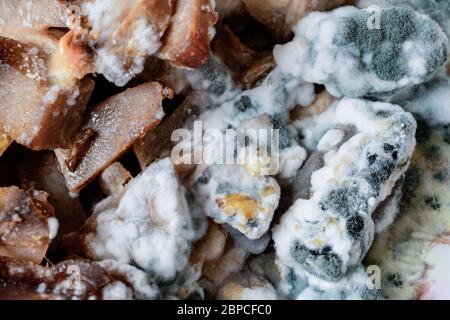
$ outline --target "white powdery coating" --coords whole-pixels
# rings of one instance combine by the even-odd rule
[[[299,169],[307,158],[307,153],[305,149],[297,145],[291,147],[284,150],[280,153],[279,158],[280,156],[279,165],[279,172],[278,174],[280,178],[286,179],[294,177]]]
[[[114,282],[108,284],[103,288],[102,289],[102,296],[103,300],[133,300],[133,294],[132,289],[128,287],[122,282],[118,281],[114,281]]]
[[[345,131],[343,130],[337,129],[333,129],[326,132],[321,139],[317,147],[318,151],[325,152],[329,151],[332,148],[336,146],[341,142],[345,135]]]
[[[385,94],[409,85],[421,83],[429,79],[441,65],[445,62],[448,40],[436,23],[426,16],[418,14],[406,9],[394,9],[405,11],[414,18],[412,22],[415,31],[400,40],[394,39],[387,40],[385,35],[381,35],[384,29],[399,29],[392,32],[391,38],[395,38],[395,33],[408,32],[411,27],[398,22],[395,16],[388,19],[388,9],[382,9],[381,29],[377,30],[369,29],[366,23],[370,15],[367,11],[348,6],[337,9],[327,13],[315,12],[300,20],[294,30],[295,36],[294,40],[284,45],[276,46],[274,50],[275,61],[282,72],[312,83],[324,84],[331,94],[338,97],[359,97]],[[352,26],[348,19],[359,19],[357,23]],[[378,38],[372,42],[369,38],[379,32]],[[399,64],[386,67],[388,63]],[[393,46],[401,46],[395,51]],[[393,70],[399,74],[390,74]],[[404,60],[406,65],[400,67]]]
[[[91,34],[95,35],[95,42],[93,46],[96,50],[97,55],[96,62],[96,71],[102,74],[110,81],[119,86],[124,86],[136,75],[143,71],[146,57],[155,53],[161,46],[160,39],[161,35],[157,33],[151,23],[145,16],[137,17],[132,26],[133,30],[132,36],[125,39],[113,39],[118,36],[115,32],[121,17],[128,8],[129,3],[125,1],[103,0],[97,0],[93,2],[82,3],[82,10],[92,25],[92,29]],[[126,46],[126,52],[120,52],[125,49],[120,46]],[[126,54],[133,51],[132,55]],[[128,60],[132,57],[132,61]]]
[[[195,185],[193,192],[196,197],[196,201],[203,206],[205,213],[212,218],[218,223],[227,223],[250,239],[258,239],[266,233],[270,226],[274,212],[278,205],[280,197],[280,188],[275,179],[271,177],[264,176],[256,177],[249,174],[239,165],[217,165],[209,167],[203,174],[208,180],[206,184],[199,182]],[[227,214],[219,206],[219,202],[227,197],[227,195],[238,195],[247,196],[254,200],[261,209],[256,212],[250,217],[240,211],[235,214]]]
[[[306,151],[299,145],[285,120],[286,111],[294,105],[292,99],[293,92],[297,92],[305,84],[297,79],[293,79],[282,74],[277,67],[267,77],[262,84],[257,87],[244,91],[234,99],[223,104],[220,107],[201,118],[205,122],[209,122],[214,123],[215,127],[223,130],[230,127],[236,129],[241,129],[248,133],[248,130],[266,130],[270,136],[270,129],[274,129],[278,130],[278,141],[276,141],[278,149],[272,153],[272,157],[278,157],[278,166],[275,168],[271,167],[271,172],[265,174],[275,175],[279,174],[284,178],[292,177],[301,166],[306,158]],[[251,137],[249,144],[243,147],[249,150],[260,150],[267,151],[275,146],[270,138],[267,140],[265,146],[258,137]],[[238,154],[243,150],[238,150]]]
[[[347,127],[354,126],[358,132],[338,148],[332,148],[324,157],[324,166],[312,174],[311,183],[312,196],[309,200],[298,199],[282,217],[280,223],[273,230],[273,236],[278,257],[288,266],[301,271],[306,266],[308,272],[320,276],[338,279],[345,275],[348,268],[359,264],[373,241],[374,225],[371,215],[378,205],[389,196],[396,182],[405,173],[415,146],[415,135],[416,124],[411,114],[405,112],[399,107],[391,104],[354,99],[343,99],[336,107],[335,121],[337,126]],[[360,225],[356,236],[351,235],[347,223],[357,215]],[[315,266],[308,263],[311,258],[316,258],[323,255],[325,275]],[[335,265],[329,266],[327,257],[333,260]]]
[[[157,278],[165,280],[171,279],[186,266],[190,247],[191,240],[195,237],[188,205],[185,196],[185,190],[176,177],[173,165],[170,159],[166,158],[153,164],[129,183],[117,207],[104,210],[100,207],[94,209],[96,228],[95,232],[87,235],[85,240],[92,254],[98,259],[113,259],[123,263],[134,263],[143,269],[154,274]]]
[[[450,123],[450,77],[443,75],[423,84],[402,91],[392,97],[391,102],[402,106],[406,110],[412,113],[419,115],[431,125],[438,125]]]
[[[123,264],[114,260],[104,260],[97,263],[102,267],[102,268],[113,275],[125,280],[133,289],[137,299],[143,300],[147,300],[156,299],[159,294],[159,290],[155,284],[151,282],[149,276],[143,271],[132,266],[127,264]],[[102,292],[105,294],[105,291]]]

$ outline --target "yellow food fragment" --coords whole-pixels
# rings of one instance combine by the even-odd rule
[[[247,195],[237,194],[227,194],[224,198],[217,201],[220,209],[226,214],[229,215],[241,214],[245,216],[247,220],[250,220],[257,216],[258,213],[262,210],[261,206],[257,203],[255,199]]]

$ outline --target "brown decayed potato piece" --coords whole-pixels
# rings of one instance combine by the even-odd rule
[[[220,58],[225,64],[231,72],[235,82],[244,88],[250,88],[252,87],[275,67],[275,63],[271,52],[257,52],[244,45],[236,35],[232,32],[228,26],[223,26],[218,32],[212,44],[212,49]]]
[[[297,23],[301,18],[313,11],[321,11],[335,8],[346,3],[349,4],[356,1],[352,0],[243,0],[246,7],[249,12],[254,18],[270,28],[279,36],[282,38],[287,38],[291,31],[291,27]]]
[[[96,263],[91,261],[77,258],[67,260],[52,267],[46,267],[21,260],[0,257],[0,299],[5,300],[44,300],[79,299],[102,299],[102,288],[111,283],[115,280]]]
[[[156,159],[160,158],[165,152],[169,152],[173,144],[171,140],[173,131],[177,129],[182,128],[187,121],[198,116],[200,109],[194,102],[194,92],[186,97],[182,104],[166,119],[154,130],[150,132],[142,139],[135,144],[133,148],[142,169],[146,167]]]
[[[213,255],[204,261],[202,269],[202,277],[199,281],[200,285],[205,288],[209,295],[214,296],[216,295],[217,291],[224,283],[228,278],[240,271],[249,255],[248,251],[233,241],[232,237],[228,237],[224,248],[222,250],[222,245],[220,244],[216,251],[215,258]],[[209,245],[216,247],[217,244],[212,243]],[[222,237],[218,233],[215,237]],[[220,251],[224,252],[219,256]]]
[[[232,300],[255,299],[244,294],[244,290],[266,290],[270,292],[270,296],[265,296],[265,298],[275,299],[275,291],[271,284],[265,279],[254,274],[250,272],[244,272],[233,277],[224,284],[220,289],[216,297],[217,300]],[[261,295],[257,295],[256,299],[261,299]]]
[[[94,53],[92,61],[97,73],[101,73],[110,81],[119,86],[124,86],[135,76],[142,71],[145,60],[161,47],[161,39],[169,25],[176,1],[172,0],[115,0],[113,5],[107,2],[98,0],[91,1],[81,1],[80,6],[83,17],[78,25],[87,33],[86,42]]]
[[[67,15],[67,5],[61,0],[40,0],[36,1],[24,0],[0,0],[0,35],[3,35],[3,29],[6,28],[10,29],[27,28],[38,30],[43,30],[49,28],[49,27],[62,28],[66,27]]]
[[[176,0],[167,0],[163,1],[157,0],[118,0],[112,8],[103,14],[118,18],[112,21],[103,18],[102,22],[108,22],[108,25],[95,25],[99,21],[89,21],[89,17],[86,17],[88,24],[92,29],[89,36],[91,41],[97,48],[102,47],[117,53],[123,54],[123,59],[132,58],[133,54],[139,54],[139,49],[130,46],[131,44],[128,40],[134,37],[139,28],[140,19],[143,19],[150,24],[157,38],[156,41],[162,37],[170,23],[170,19],[174,11]],[[106,32],[110,36],[105,39],[101,39]],[[95,2],[98,0],[93,0],[83,2]],[[87,15],[90,12],[82,12]]]
[[[178,0],[177,3],[175,13],[172,18],[168,29],[162,40],[164,44],[159,51],[158,56],[171,62],[176,65],[194,68],[198,68],[207,60],[209,53],[209,45],[213,35],[212,29],[218,18],[211,0]]]
[[[167,97],[171,97],[171,91],[164,88],[158,83],[150,82],[131,88],[104,101],[95,106],[88,116],[82,130],[90,128],[97,134],[77,166],[72,172],[67,165],[67,161],[72,153],[70,149],[59,149],[55,151],[68,187],[71,192],[77,193],[87,184],[123,154],[139,139],[143,138],[148,132],[156,127],[164,116],[164,112],[162,108],[162,100]]]
[[[48,222],[50,218],[54,218],[54,209],[47,201],[48,194],[37,190],[23,191],[16,187],[10,187],[6,188],[0,188],[0,255],[15,258],[27,260],[36,263],[40,263],[44,257],[48,248],[50,242],[51,232]]]
[[[195,244],[190,257],[190,264],[197,265],[201,268],[206,261],[210,261],[219,258],[224,252],[228,236],[227,232],[219,225],[210,220],[208,222],[208,228],[205,236]]]
[[[81,28],[77,28],[68,32],[58,40],[58,48],[51,58],[49,69],[49,76],[64,89],[69,90],[75,86],[76,86],[78,80],[83,78],[87,75],[95,72],[94,58],[92,50],[87,46],[87,31]]]
[[[132,178],[130,172],[125,169],[120,162],[115,162],[105,169],[101,174],[99,178],[99,182],[100,186],[105,194],[110,195],[117,194],[121,194],[125,190],[125,186]]]
[[[51,57],[47,49],[33,43],[25,43],[10,39],[0,37],[0,130],[21,144],[31,149],[38,150],[69,146],[82,121],[82,115],[93,88],[95,82],[86,78],[76,82],[73,87],[64,89],[50,78],[48,72],[48,63]],[[45,38],[48,43],[53,43],[56,51],[58,41],[50,36],[40,35],[39,42]]]
[[[27,189],[32,188],[45,191],[49,194],[49,201],[55,209],[55,216],[59,222],[59,227],[57,241],[52,243],[52,247],[55,243],[60,245],[59,240],[66,234],[77,230],[82,226],[88,215],[78,199],[71,196],[66,186],[64,178],[59,169],[59,165],[53,152],[43,153],[32,153],[28,154],[20,161],[18,169],[20,181],[22,188]]]
[[[216,10],[221,20],[229,16],[235,15],[245,11],[245,7],[242,0],[216,0]]]

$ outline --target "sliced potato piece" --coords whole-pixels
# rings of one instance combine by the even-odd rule
[[[58,223],[54,216],[54,209],[47,201],[48,194],[44,192],[31,190],[26,192],[16,187],[10,187],[8,188],[0,188],[0,256],[6,256],[14,258],[28,260],[35,263],[40,263],[44,257],[48,248],[50,241],[56,235]]]
[[[86,105],[94,86],[94,82],[87,78],[74,82],[74,86],[65,88],[49,77],[48,64],[51,56],[46,49],[33,43],[25,43],[10,39],[0,37],[0,129],[20,144],[35,150],[51,149],[70,145],[82,122],[82,116]],[[45,38],[48,43],[53,43],[56,49],[58,44],[57,40],[49,36],[40,35],[39,42]]]
[[[219,257],[215,259],[204,262],[202,273],[202,278],[200,282],[206,289],[211,296],[215,296],[217,292],[227,279],[231,276],[239,272],[243,266],[246,259],[248,258],[249,254],[244,248],[238,245],[230,238],[227,240],[227,246],[224,253]]]
[[[215,54],[219,56],[221,61],[223,61],[230,71],[231,71],[234,81],[244,88],[251,88],[274,68],[275,64],[271,52],[257,52],[244,45],[236,35],[230,30],[228,26],[224,26],[219,31],[212,44],[212,48]]]
[[[163,117],[162,100],[166,97],[171,96],[171,91],[164,88],[158,83],[151,82],[129,89],[106,100],[95,106],[88,116],[87,120],[83,127],[84,131],[91,130],[97,135],[86,148],[80,149],[83,153],[77,166],[70,169],[68,165],[71,158],[78,155],[74,154],[70,149],[57,149],[56,153],[67,185],[71,192],[77,193],[87,184],[123,154],[139,139],[143,138],[145,134],[157,126]]]
[[[158,54],[162,58],[171,61],[173,64],[193,68],[198,68],[207,60],[209,53],[209,45],[214,35],[213,26],[217,21],[218,17],[212,0],[178,0],[175,13],[171,20],[171,23],[168,30],[163,38],[163,45]]]
[[[133,148],[142,169],[146,167],[154,161],[162,156],[166,152],[170,151],[172,147],[172,142],[171,140],[172,134],[176,129],[183,128],[187,121],[198,116],[200,109],[194,102],[194,94],[189,94],[182,104],[166,119],[154,130],[150,132],[142,139],[135,144]]]
[[[242,0],[216,0],[216,10],[218,13],[219,17],[221,20],[229,16],[230,16],[241,13],[241,12],[245,12],[245,7],[243,4]]]
[[[130,172],[125,169],[120,162],[115,162],[105,169],[100,176],[99,181],[100,186],[107,195],[122,194],[125,189],[125,185],[132,179]]]
[[[40,153],[33,153],[23,158],[19,165],[19,176],[22,188],[28,189],[32,188],[45,191],[49,194],[49,202],[55,207],[55,217],[58,219],[60,227],[58,231],[57,242],[66,234],[79,229],[87,218],[87,214],[83,207],[78,199],[71,196],[65,184],[65,181],[59,169],[59,165],[55,156],[52,152],[42,154]]]
[[[49,27],[62,28],[66,27],[67,17],[67,7],[62,0],[40,0],[36,1],[24,0],[0,0],[0,35],[4,35],[3,30],[7,29],[28,28],[38,30],[43,30],[49,28]]]
[[[191,253],[190,258],[190,263],[201,268],[206,261],[210,261],[219,258],[224,252],[227,241],[228,235],[226,231],[222,227],[211,220],[208,220],[208,227],[207,231],[205,235],[202,239],[196,242]]]

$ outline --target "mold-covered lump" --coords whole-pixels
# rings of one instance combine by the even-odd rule
[[[161,281],[173,280],[184,268],[187,264],[192,242],[196,236],[196,232],[186,197],[186,193],[177,176],[173,164],[168,157],[152,164],[138,176],[129,182],[121,195],[112,195],[96,205],[93,214],[79,232],[71,235],[66,238],[69,247],[73,248],[74,253],[79,253],[96,260],[111,259],[124,263],[130,263],[137,266]]]
[[[343,7],[328,13],[312,13],[300,21],[295,28],[295,38],[290,43],[276,47],[274,52],[276,61],[282,71],[309,82],[323,84],[332,95],[339,97],[347,96],[353,97],[376,96],[391,93],[401,88],[429,80],[445,62],[447,58],[448,40],[439,25],[429,17],[405,8],[386,8],[374,10],[364,10],[351,7]]]
[[[366,270],[361,265],[353,269],[343,278],[331,283],[317,278],[312,278],[302,271],[299,272],[291,268],[279,264],[278,267],[280,272],[281,280],[279,284],[280,295],[290,299],[301,300],[381,300],[384,298],[381,291],[377,287],[377,283],[369,277],[370,273]]]
[[[392,193],[396,184],[403,176],[408,167],[415,145],[416,123],[412,115],[395,105],[358,99],[345,98],[337,104],[334,117],[335,125],[339,130],[331,129],[324,135],[319,144],[323,153],[323,166],[312,173],[310,190],[308,199],[297,199],[282,217],[279,224],[273,230],[276,252],[281,262],[297,272],[304,272],[308,275],[326,281],[337,281],[345,277],[348,271],[359,265],[372,243],[375,231],[374,212]],[[353,134],[346,140],[341,132],[345,130]]]
[[[285,111],[291,109],[290,93],[300,91],[305,84],[304,82],[285,75],[275,68],[259,86],[242,92],[233,99],[224,103],[219,107],[203,114],[200,118],[207,127],[215,129],[219,128],[224,132],[228,129],[238,129],[238,142],[242,138],[250,140],[244,146],[238,145],[236,156],[244,158],[249,172],[258,175],[262,174],[279,175],[285,178],[292,177],[301,166],[306,157],[306,151],[299,145],[291,131]],[[264,156],[271,157],[269,168],[258,168],[260,163],[265,161]],[[267,140],[261,139],[261,130],[266,130]],[[271,161],[279,155],[272,151],[280,151],[278,161]],[[251,152],[249,157],[244,153],[248,150]],[[203,149],[209,149],[205,145]],[[220,144],[210,144],[216,146]]]
[[[267,176],[253,176],[246,172],[242,165],[215,165],[209,167],[198,179],[194,187],[194,193],[198,202],[203,206],[206,214],[214,219],[214,221],[221,224],[226,223],[237,230],[249,239],[257,239],[262,237],[266,233],[270,226],[275,210],[278,206],[280,197],[280,187],[274,178]]]
[[[427,1],[419,0],[359,0],[357,6],[361,8],[366,8],[374,5],[382,7],[399,7],[408,8],[429,16],[439,24],[447,35],[450,36],[450,0],[425,0]]]

